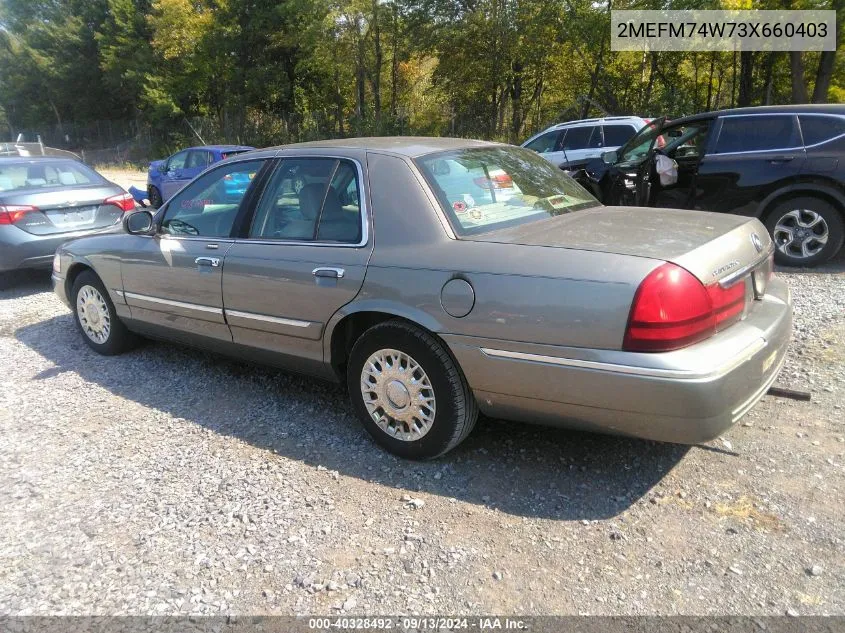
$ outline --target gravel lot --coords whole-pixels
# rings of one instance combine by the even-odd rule
[[[722,440],[692,448],[483,420],[466,443],[439,461],[420,464],[396,460],[374,446],[352,416],[341,388],[164,344],[151,342],[124,357],[102,358],[89,351],[73,327],[70,312],[50,293],[48,273],[23,275],[0,298],[0,614],[425,613],[604,614],[845,614],[845,415],[845,256],[821,270],[786,273],[796,301],[796,336],[779,385],[813,392],[810,404],[767,397]]]

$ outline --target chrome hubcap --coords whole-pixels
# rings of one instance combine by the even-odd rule
[[[421,366],[409,355],[393,349],[384,349],[376,352],[367,359],[361,374],[361,392],[369,414],[380,429],[392,437],[404,441],[413,441],[421,438],[429,432],[433,424],[436,411],[435,395],[429,378]]]
[[[786,255],[797,258],[807,258],[818,254],[827,244],[829,232],[827,223],[821,215],[811,210],[800,210],[796,209],[785,214],[778,220],[773,232],[773,238],[777,248]]]
[[[111,317],[105,300],[97,289],[86,284],[80,290],[77,297],[77,313],[82,329],[89,338],[96,343],[101,344],[108,340],[110,332]]]

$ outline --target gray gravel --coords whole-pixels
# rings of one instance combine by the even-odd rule
[[[462,447],[438,461],[421,464],[397,460],[374,447],[351,415],[341,388],[160,343],[150,343],[123,357],[103,358],[88,350],[75,331],[68,311],[51,295],[46,274],[24,275],[0,302],[0,614],[494,613],[557,614],[845,614],[845,415],[845,257],[821,270],[786,273],[796,302],[796,335],[780,385],[813,392],[810,404],[766,397],[734,430],[707,446],[692,448],[484,421]]]

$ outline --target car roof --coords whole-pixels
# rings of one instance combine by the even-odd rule
[[[0,164],[23,163],[52,162],[58,162],[56,161],[67,162],[80,163],[82,162],[72,158],[61,156],[20,156],[14,155],[12,156],[0,156]]]
[[[671,120],[675,124],[703,120],[723,116],[729,116],[763,114],[824,114],[845,115],[845,105],[837,104],[802,104],[794,105],[762,106],[716,110],[687,116]]]
[[[367,150],[404,156],[413,158],[436,152],[477,147],[503,146],[499,143],[468,139],[441,137],[392,136],[394,137],[362,137],[306,142],[267,148],[267,150],[286,150],[304,148],[331,149],[344,149]]]
[[[240,150],[249,151],[257,148],[251,146],[237,145],[204,145],[202,146],[197,146],[186,148],[188,150],[196,150],[225,151]]]

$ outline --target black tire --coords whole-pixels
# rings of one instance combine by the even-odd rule
[[[435,458],[451,450],[467,437],[473,428],[478,416],[477,404],[460,368],[443,343],[427,332],[403,321],[392,320],[374,326],[365,332],[356,342],[351,352],[347,368],[347,384],[353,407],[364,427],[377,443],[390,452],[403,458],[419,460]],[[374,353],[388,349],[403,353],[417,363],[429,380],[435,401],[433,416],[429,429],[418,439],[406,441],[393,436],[379,426],[368,409],[361,387],[365,364]]]
[[[98,353],[107,356],[120,354],[132,348],[137,342],[137,337],[128,330],[116,314],[115,308],[104,286],[98,276],[93,271],[87,270],[78,275],[74,281],[71,293],[71,303],[76,325],[84,341],[94,350]],[[96,313],[92,318],[96,317],[96,325],[100,323],[103,318],[103,312],[107,316],[109,324],[108,332],[102,341],[94,340],[93,335],[88,332],[85,325],[81,322],[79,300],[80,293],[94,288],[102,300]]]
[[[845,232],[845,223],[842,212],[825,200],[811,196],[803,196],[786,200],[776,205],[766,217],[765,225],[776,245],[775,260],[779,265],[806,267],[816,266],[832,258],[841,249]],[[788,243],[788,236],[783,227],[801,231],[811,230],[803,226],[817,217],[822,219],[813,230],[815,235],[827,235],[827,242],[818,252],[814,252],[820,245],[811,235],[807,234],[808,245],[811,255],[803,256],[798,238]]]
[[[161,194],[158,189],[154,186],[148,186],[148,194],[150,202],[150,206],[155,209],[160,208],[163,203],[162,199]]]

